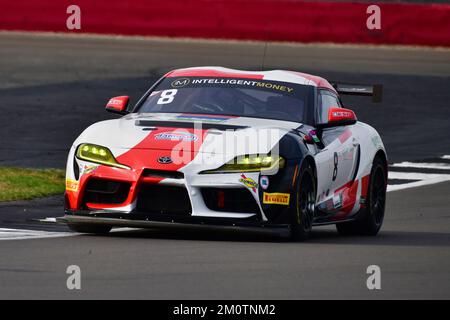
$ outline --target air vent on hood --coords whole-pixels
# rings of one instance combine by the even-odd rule
[[[200,127],[205,130],[212,129],[223,130],[221,131],[230,130],[238,130],[247,128],[249,127],[243,126],[232,125],[224,124],[213,123],[197,122],[192,122],[170,121],[166,121],[144,120],[136,120],[135,125],[145,127],[156,127],[187,128],[191,128]]]

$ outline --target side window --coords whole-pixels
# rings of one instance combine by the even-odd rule
[[[319,102],[318,119],[318,123],[327,123],[328,119],[328,110],[333,107],[341,107],[341,105],[339,101],[335,95],[330,92],[326,91],[321,91],[319,97]]]

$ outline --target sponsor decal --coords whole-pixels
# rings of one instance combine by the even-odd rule
[[[277,91],[280,91],[288,93],[293,93],[294,89],[283,84],[271,82],[267,82],[251,80],[238,79],[222,78],[207,78],[205,79],[193,79],[191,84],[206,84],[235,85],[248,86],[252,87],[269,89]]]
[[[338,153],[338,158],[343,158],[345,160],[353,160],[353,158],[355,151],[355,147],[351,146],[349,146],[345,148],[345,149]]]
[[[381,144],[381,140],[379,136],[373,136],[371,139],[371,140],[373,144],[376,148],[380,147],[382,143]]]
[[[160,140],[181,141],[197,141],[199,137],[195,134],[190,133],[186,132],[164,132],[156,135],[155,136],[155,140]]]
[[[117,106],[122,104],[122,100],[114,98],[112,98],[108,101],[108,105],[115,105]]]
[[[332,114],[333,117],[340,118],[347,118],[352,117],[352,113],[347,111],[333,111]]]
[[[263,203],[266,204],[272,204],[285,205],[289,205],[290,198],[290,194],[288,193],[268,193],[264,192],[263,195]]]
[[[263,190],[266,190],[268,188],[269,184],[269,178],[266,176],[261,176],[260,181],[260,185]]]
[[[334,197],[331,199],[329,199],[323,202],[318,205],[319,210],[326,212],[332,212],[342,207],[342,199],[337,198],[339,197]],[[339,205],[339,207],[336,207],[336,205]],[[341,203],[338,202],[341,201]],[[335,202],[336,200],[336,204]]]
[[[312,138],[315,143],[319,143],[320,141],[320,140],[317,135],[317,132],[314,130],[310,130],[308,133],[311,138]]]
[[[188,78],[181,78],[174,80],[171,84],[172,88],[180,88],[185,86],[189,84],[190,83],[190,79]]]
[[[79,182],[75,180],[67,179],[66,180],[66,190],[69,191],[74,191],[74,192],[78,191]]]
[[[342,207],[342,193],[340,193],[338,194],[333,196],[333,203],[334,209],[337,209]]]
[[[157,159],[158,163],[165,164],[171,164],[173,162],[171,158],[168,156],[163,156],[165,157],[160,157]]]
[[[97,169],[98,167],[98,165],[82,165],[80,168],[80,176],[91,173]]]
[[[245,174],[241,174],[241,178],[238,180],[247,187],[251,189],[252,189],[253,192],[257,192],[256,191],[258,187],[258,183],[256,182],[252,179],[245,176]]]

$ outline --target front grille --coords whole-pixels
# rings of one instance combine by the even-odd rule
[[[90,203],[101,204],[120,204],[124,202],[127,198],[130,190],[131,185],[130,183],[107,180],[102,179],[92,178],[87,183],[83,199],[84,204]]]
[[[175,171],[157,170],[149,169],[145,169],[143,173],[144,178],[145,177],[164,178],[178,179],[182,179],[184,178],[184,174],[181,172]]]
[[[186,188],[174,186],[165,186],[149,184],[143,184],[140,188],[137,201],[137,212],[170,214],[185,215],[189,215],[192,211],[190,200]]]
[[[201,190],[204,201],[208,209],[215,211],[227,212],[244,213],[260,213],[259,208],[255,200],[248,190],[243,188],[202,188]]]

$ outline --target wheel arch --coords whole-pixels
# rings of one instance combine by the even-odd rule
[[[382,161],[385,169],[386,176],[386,180],[387,182],[388,167],[388,163],[387,156],[384,150],[380,149],[375,153],[372,164],[377,158],[380,159]]]
[[[307,154],[303,160],[303,162],[310,164],[313,170],[314,176],[314,177],[316,180],[316,185],[317,183],[317,167],[314,159],[313,156],[308,154],[308,156]]]

